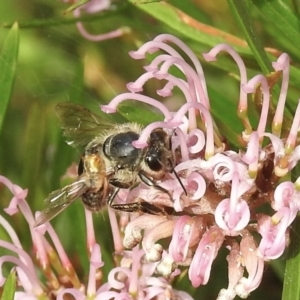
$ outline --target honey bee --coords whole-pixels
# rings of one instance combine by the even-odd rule
[[[166,210],[162,207],[156,206],[144,201],[125,204],[114,204],[113,202],[120,189],[132,188],[142,182],[168,194],[166,190],[155,183],[169,173],[174,173],[180,182],[179,178],[174,169],[174,157],[171,147],[171,136],[161,128],[153,130],[148,139],[148,146],[143,149],[135,148],[131,143],[138,139],[142,130],[141,126],[135,123],[115,124],[106,120],[83,107],[70,103],[61,103],[56,106],[56,112],[68,144],[75,147],[84,145],[85,149],[78,166],[78,177],[75,182],[49,194],[45,201],[46,207],[36,221],[35,227],[40,225],[52,219],[80,196],[86,208],[92,211],[99,211],[107,204],[115,209],[130,212],[140,211],[151,214],[166,214]]]

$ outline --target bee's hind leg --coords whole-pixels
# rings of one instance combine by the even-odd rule
[[[169,215],[173,213],[174,212],[173,208],[161,205],[159,206],[149,203],[145,201],[140,198],[135,199],[140,201],[126,204],[112,204],[111,207],[117,210],[123,211],[126,212],[140,212],[153,215]]]

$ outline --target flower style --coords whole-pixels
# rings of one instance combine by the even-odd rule
[[[78,276],[75,268],[65,251],[55,231],[49,222],[35,228],[33,227],[35,219],[26,201],[27,191],[9,181],[6,177],[0,176],[0,183],[4,184],[14,196],[5,212],[11,216],[19,211],[23,214],[28,224],[33,246],[34,258],[30,256],[23,248],[17,234],[7,220],[0,213],[0,224],[7,233],[11,241],[0,240],[0,247],[8,250],[11,254],[0,256],[0,292],[6,280],[3,274],[5,263],[9,262],[15,265],[14,269],[17,275],[17,288],[14,296],[14,300],[29,299],[47,300],[54,299],[62,300],[67,299],[89,300],[96,299],[148,299],[172,299],[193,300],[187,293],[173,289],[172,284],[173,277],[166,278],[153,276],[158,263],[149,263],[144,259],[145,251],[138,246],[130,250],[124,250],[121,241],[120,228],[115,214],[111,209],[109,213],[115,246],[115,256],[120,258],[115,260],[117,265],[109,273],[107,283],[103,282],[101,267],[104,265],[100,246],[95,239],[92,215],[90,211],[85,211],[87,234],[87,247],[89,251],[89,272],[87,282],[82,281]],[[48,233],[48,239],[44,234]]]
[[[149,65],[144,67],[146,71],[135,81],[126,85],[130,92],[116,96],[109,104],[100,106],[103,112],[114,113],[120,103],[127,100],[134,100],[150,104],[163,115],[164,120],[147,125],[134,145],[137,149],[147,147],[148,138],[152,130],[159,127],[170,134],[176,162],[175,170],[181,182],[171,173],[157,183],[169,192],[170,196],[141,185],[130,192],[127,197],[128,202],[137,197],[154,205],[162,205],[173,209],[174,213],[161,216],[141,215],[131,220],[125,229],[124,246],[131,249],[141,242],[148,261],[158,262],[157,271],[166,276],[175,276],[177,266],[187,267],[190,281],[194,287],[206,284],[209,280],[211,267],[221,247],[226,247],[229,251],[227,258],[229,282],[227,289],[222,289],[217,299],[234,299],[236,295],[245,298],[260,285],[263,273],[264,262],[280,257],[287,246],[289,228],[300,208],[300,178],[293,182],[287,178],[299,160],[299,146],[296,139],[300,123],[300,105],[297,107],[290,131],[287,136],[282,135],[283,114],[287,93],[289,73],[289,56],[283,53],[273,64],[276,75],[282,74],[281,92],[271,126],[271,133],[267,129],[271,95],[269,85],[265,76],[259,74],[248,80],[246,68],[242,59],[229,45],[221,44],[202,55],[206,61],[215,61],[219,52],[227,52],[236,63],[240,72],[240,94],[237,104],[237,113],[244,127],[241,137],[243,144],[238,152],[230,148],[221,135],[210,112],[210,105],[203,68],[195,55],[190,48],[177,38],[168,34],[162,34],[129,53],[133,59],[144,59],[147,53],[157,54]],[[171,96],[174,87],[180,90],[186,102],[177,112],[171,111],[161,102],[142,94],[144,85],[149,79],[164,80],[164,87],[156,91],[159,96]],[[255,129],[248,118],[248,94],[259,94],[262,98],[259,123]],[[270,207],[271,214],[258,213],[258,208],[265,204]],[[168,237],[172,238],[169,247],[165,248],[157,241]],[[176,78],[171,71],[175,67],[181,72],[181,76]],[[189,57],[188,62],[183,57]]]
[[[107,9],[110,7],[111,1],[109,0],[89,0],[88,2],[80,6],[73,10],[73,13],[76,18],[79,18],[83,13],[90,14],[94,14]],[[128,30],[124,28],[120,28],[104,34],[95,35],[88,32],[81,21],[80,21],[76,23],[76,25],[81,35],[88,40],[97,42],[122,36]],[[69,3],[73,3],[75,1],[71,0],[62,0],[65,2]]]

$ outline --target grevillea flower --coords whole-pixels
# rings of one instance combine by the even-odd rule
[[[237,99],[237,113],[244,127],[241,137],[243,144],[238,152],[230,148],[221,135],[211,114],[209,96],[204,75],[204,69],[191,49],[176,37],[166,34],[162,34],[141,46],[138,50],[130,52],[132,59],[143,59],[148,52],[154,57],[141,76],[126,86],[131,91],[117,96],[107,105],[100,106],[105,113],[115,113],[119,104],[127,99],[146,103],[160,112],[165,120],[147,125],[134,145],[137,149],[146,147],[151,130],[160,127],[170,134],[176,163],[175,170],[181,181],[171,173],[166,175],[158,184],[169,192],[170,197],[162,192],[141,185],[128,193],[127,201],[142,199],[154,205],[159,205],[173,209],[173,213],[159,216],[141,214],[131,220],[125,229],[124,246],[131,249],[140,243],[149,262],[158,262],[157,271],[166,276],[176,276],[178,266],[188,269],[189,279],[194,287],[206,284],[209,280],[211,267],[221,247],[228,249],[228,287],[220,291],[218,299],[234,299],[237,295],[245,299],[262,281],[264,262],[280,257],[287,246],[289,228],[300,208],[300,179],[293,182],[288,179],[291,172],[300,159],[300,148],[296,138],[300,123],[300,105],[297,107],[290,131],[286,136],[282,134],[283,115],[287,92],[289,75],[289,56],[283,53],[272,65],[277,76],[282,73],[282,82],[280,95],[272,123],[268,125],[271,96],[270,87],[265,76],[260,74],[248,79],[246,67],[243,61],[233,48],[225,44],[218,45],[203,55],[206,61],[215,61],[220,52],[227,52],[237,65],[240,73],[239,99]],[[157,91],[158,96],[172,96],[173,87],[182,92],[182,98],[187,102],[177,111],[170,111],[161,101],[142,95],[144,83],[153,80],[163,80],[164,86]],[[248,119],[248,94],[261,95],[260,119],[256,127]],[[262,205],[269,206],[270,213],[257,213]],[[159,241],[168,238],[172,239],[168,247],[163,247]],[[176,77],[170,68],[179,70],[182,76]]]
[[[5,283],[4,270],[7,262],[12,263],[17,276],[17,288],[14,296],[14,300],[35,299],[42,300],[59,299],[74,299],[78,300],[93,299],[103,300],[107,299],[143,299],[147,300],[156,299],[172,299],[193,300],[188,294],[182,291],[175,290],[172,286],[173,277],[165,278],[153,275],[159,262],[150,263],[145,260],[145,251],[138,246],[130,250],[124,250],[121,239],[120,228],[115,213],[110,209],[109,214],[113,232],[115,251],[114,255],[120,259],[115,259],[116,265],[109,273],[107,282],[103,282],[102,267],[105,263],[102,259],[101,248],[95,239],[92,215],[90,211],[85,211],[86,218],[87,240],[86,238],[89,260],[89,274],[86,274],[87,280],[79,277],[75,267],[65,251],[56,232],[49,222],[34,229],[35,218],[26,201],[27,191],[9,181],[6,177],[0,176],[0,183],[7,187],[13,195],[9,205],[5,210],[7,214],[12,215],[20,211],[28,222],[28,233],[31,237],[33,252],[32,258],[24,249],[14,229],[4,216],[0,213],[0,224],[9,236],[10,241],[0,240],[0,248],[6,249],[9,254],[0,256],[0,291]],[[80,243],[86,241],[76,241]]]
[[[80,6],[79,6],[75,9],[73,11],[74,16],[78,18],[83,14],[95,14],[101,11],[106,10],[110,8],[111,2],[110,0],[89,0],[88,2]],[[96,41],[101,41],[118,37],[124,34],[129,29],[121,28],[117,29],[107,33],[95,35],[88,32],[81,21],[80,21],[76,23],[76,25],[81,35],[88,40],[98,42]],[[70,3],[74,3],[74,1],[72,0],[62,0],[65,2]]]

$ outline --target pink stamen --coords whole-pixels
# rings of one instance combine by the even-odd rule
[[[92,212],[89,210],[85,208],[84,208],[86,224],[87,242],[87,248],[89,252],[89,254],[91,254],[95,244],[96,244],[96,241],[94,228]]]
[[[169,91],[169,97],[171,94],[171,89],[175,86],[176,86],[183,92],[186,102],[197,102],[197,99],[193,97],[187,83],[183,80],[176,77],[170,74],[165,78],[168,82],[162,90],[158,90],[157,93],[162,96],[167,95]],[[188,121],[189,125],[189,129],[193,130],[191,129],[197,128],[197,124],[196,117],[195,108],[194,110],[193,108],[189,110]]]
[[[5,218],[1,215],[0,216],[0,223],[3,227],[9,236],[15,246],[20,249],[23,249],[20,241],[14,229],[13,228]],[[23,258],[20,257],[20,258],[23,262]]]
[[[129,91],[133,93],[143,92],[143,87],[145,83],[149,80],[156,77],[154,75],[153,73],[155,72],[147,72],[143,74],[137,79],[133,82],[129,82],[126,86]]]
[[[248,171],[249,177],[254,179],[257,175],[258,169],[258,164],[260,147],[258,131],[257,133],[256,131],[251,133],[249,141],[247,147],[247,151],[243,157],[243,161],[249,164]]]
[[[2,286],[5,280],[2,273],[2,266],[4,262],[10,262],[20,267],[22,270],[26,275],[32,287],[31,293],[32,293],[36,296],[40,296],[44,294],[43,290],[39,283],[39,281],[34,271],[29,269],[21,260],[13,256],[5,255],[4,255],[0,257],[0,286]],[[0,241],[2,245],[4,243]]]
[[[13,245],[8,242],[1,240],[0,241],[0,246],[13,252],[17,254],[20,260],[26,267],[28,269],[34,274],[35,267],[31,258],[22,248],[18,248],[17,246]]]
[[[281,54],[277,61],[272,63],[273,68],[277,71],[283,71],[281,88],[278,102],[272,125],[272,133],[273,133],[279,137],[280,137],[283,120],[284,108],[286,100],[287,92],[288,88],[289,78],[290,61],[289,57],[286,53],[282,53],[284,54]]]
[[[140,249],[139,250],[139,246],[136,246],[132,251],[132,257],[131,274],[129,286],[129,293],[134,296],[138,294],[139,286],[139,273],[141,266],[141,260],[145,253],[144,250]]]
[[[112,31],[108,33],[97,35],[90,34],[85,28],[82,22],[77,22],[76,25],[81,35],[88,40],[98,42],[96,41],[101,41],[111,39],[118,37],[119,37],[128,31],[128,29],[119,29]],[[86,4],[74,10],[73,13],[75,17],[79,18],[81,14],[81,11],[84,10],[88,13],[95,13],[102,10],[107,9],[109,5],[109,3],[105,3],[102,1],[91,1]]]
[[[88,297],[91,298],[95,297],[96,293],[96,273],[97,269],[103,266],[104,264],[101,257],[101,250],[99,245],[98,244],[94,244],[91,254],[90,263],[89,277],[88,281],[87,292]]]
[[[130,30],[127,28],[120,28],[104,34],[101,34],[97,35],[91,34],[87,31],[82,23],[83,22],[77,22],[76,25],[78,30],[83,37],[90,41],[97,42],[112,39],[122,36],[123,34],[128,32]]]
[[[199,78],[195,72],[195,70],[182,59],[175,57],[169,57],[162,65],[160,69],[160,70],[155,73],[155,76],[160,76],[160,74],[164,78],[168,75],[168,71],[171,66],[174,65],[178,67],[185,75],[187,79],[188,87],[193,99],[198,99],[198,102],[202,103],[208,110],[210,106],[209,103],[208,98],[205,94]]]
[[[172,56],[180,58],[182,58],[180,54],[173,48],[165,43],[161,42],[149,41],[141,46],[137,51],[130,51],[129,54],[132,58],[137,59],[144,59],[147,52],[149,53],[153,53],[159,50],[159,49],[163,50]]]
[[[257,130],[260,139],[261,139],[264,133],[266,126],[267,118],[269,109],[270,95],[268,83],[264,75],[257,75],[251,79],[246,85],[242,85],[242,87],[246,93],[255,93],[257,84],[260,83],[261,85],[263,96],[263,104],[262,106],[260,119]]]
[[[148,145],[147,141],[152,131],[158,128],[161,128],[174,129],[180,125],[181,125],[181,122],[153,122],[144,128],[138,140],[132,142],[132,145],[137,148],[144,148],[148,146]]]
[[[73,267],[72,264],[69,259],[58,237],[51,224],[48,221],[47,226],[47,231],[56,249],[58,256],[59,256],[62,263],[62,264],[67,271],[68,272],[69,272],[71,268],[73,271]]]
[[[181,121],[183,117],[190,108],[195,108],[199,110],[199,112],[203,114],[203,119],[204,117],[207,132],[206,135],[206,141],[205,158],[207,159],[212,156],[213,156],[214,152],[214,140],[213,125],[212,118],[209,111],[208,110],[203,104],[199,103],[191,102],[192,103],[187,103],[182,106],[177,112],[174,117],[172,121],[175,122]]]
[[[295,148],[296,141],[297,137],[297,134],[299,130],[300,124],[300,100],[299,98],[297,108],[295,113],[291,129],[285,144],[285,150],[286,154],[290,154]]]
[[[247,74],[245,65],[242,59],[238,53],[230,46],[226,44],[218,44],[218,45],[211,49],[208,53],[204,53],[202,54],[205,60],[208,61],[216,61],[216,56],[220,53],[218,52],[224,51],[228,53],[233,58],[237,65],[239,69],[240,75],[240,98],[238,107],[239,107],[238,111],[246,111],[247,109],[247,94],[243,91],[242,86],[243,85],[247,83]]]
[[[189,159],[189,153],[188,148],[186,142],[185,135],[181,129],[179,128],[178,127],[175,131],[177,136],[179,140],[180,150],[181,148],[182,161],[188,161]],[[175,150],[174,148],[173,151]]]
[[[145,96],[140,94],[127,93],[123,93],[123,94],[118,95],[114,98],[111,101],[108,105],[102,105],[100,106],[102,111],[106,113],[112,113],[116,112],[116,109],[119,104],[124,101],[129,100],[134,100],[149,104],[149,105],[153,106],[162,112],[164,116],[167,121],[171,119],[172,117],[171,113],[170,112],[165,105],[164,105],[160,102],[150,97]]]
[[[112,208],[108,207],[108,211],[111,227],[114,245],[114,249],[116,253],[122,253],[122,252],[124,249],[123,242],[122,244],[122,239],[118,224],[116,216],[116,212]]]
[[[189,58],[192,62],[200,79],[202,87],[206,96],[208,97],[206,82],[202,66],[201,66],[200,62],[193,51],[184,43],[181,40],[174,36],[169,34],[162,34],[153,39],[155,40],[153,41],[169,41],[173,43],[179,47]]]

